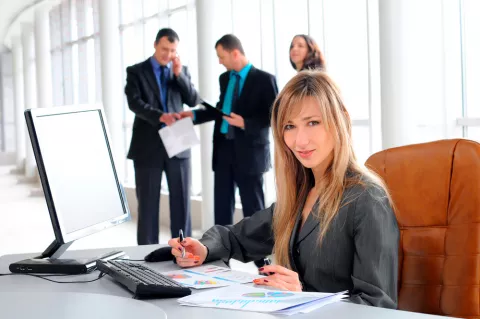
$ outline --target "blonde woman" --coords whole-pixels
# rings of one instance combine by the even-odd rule
[[[208,230],[200,240],[186,238],[181,244],[177,238],[169,241],[174,256],[181,267],[191,267],[213,260],[234,258],[246,262],[274,253],[276,265],[265,266],[259,270],[268,273],[275,273],[254,282],[258,284],[293,291],[337,292],[349,289],[351,301],[380,307],[397,308],[397,288],[399,231],[389,194],[380,179],[368,170],[358,164],[353,150],[351,136],[351,122],[338,89],[328,75],[319,71],[302,71],[289,81],[274,103],[271,122],[275,146],[275,172],[277,192],[277,202],[267,209],[260,211],[232,226],[215,226]],[[187,252],[186,258],[180,258],[183,246]]]

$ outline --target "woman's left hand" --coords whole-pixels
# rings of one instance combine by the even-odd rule
[[[259,269],[260,272],[265,273],[269,273],[273,272],[274,274],[270,275],[267,277],[254,280],[255,285],[262,285],[274,287],[284,290],[295,291],[302,291],[302,285],[299,279],[298,273],[281,266],[277,265],[269,265]]]

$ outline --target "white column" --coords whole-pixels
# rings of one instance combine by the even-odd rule
[[[35,59],[35,48],[32,25],[26,23],[22,25],[22,35],[23,57],[24,89],[24,97],[25,109],[37,108],[36,78]],[[25,175],[27,179],[33,179],[35,176],[36,168],[36,164],[28,132],[25,126],[26,155],[25,166]]]
[[[382,123],[382,145],[384,149],[408,144],[409,140],[408,135],[408,120],[407,89],[406,58],[407,42],[405,38],[405,25],[406,21],[405,12],[406,1],[390,0],[381,0],[379,6],[380,57],[381,91]]]
[[[4,78],[3,69],[4,57],[5,56],[0,53],[0,114],[3,114],[0,118],[0,153],[6,151],[6,147],[5,142],[6,144],[5,131],[6,121],[4,107],[4,94],[3,89],[4,91],[3,76]]]
[[[53,106],[52,97],[52,72],[50,48],[50,36],[49,13],[50,7],[39,7],[35,13],[35,52],[37,89],[37,106],[42,108]]]
[[[197,31],[199,78],[199,93],[205,100],[214,102],[218,101],[219,95],[218,76],[226,69],[219,65],[215,50],[215,42],[222,36],[229,31],[231,25],[224,25],[225,12],[229,12],[222,9],[229,3],[228,1],[216,0],[197,0],[196,5]],[[207,123],[200,126],[202,181],[202,229],[206,230],[214,224],[214,182],[212,168],[212,149],[213,123]]]
[[[13,69],[14,95],[15,117],[15,126],[16,158],[16,169],[18,173],[23,173],[25,166],[26,147],[25,140],[25,129],[26,127],[24,117],[24,92],[23,69],[23,58],[21,38],[18,36],[12,37],[12,47]]]
[[[119,1],[115,0],[100,0],[99,3],[99,15],[102,76],[102,95],[103,105],[106,115],[109,129],[110,141],[119,177],[122,182],[125,174],[124,166],[125,162],[124,137],[123,132],[123,93],[120,55],[119,20]]]

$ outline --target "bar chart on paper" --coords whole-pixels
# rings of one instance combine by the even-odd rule
[[[162,273],[165,275],[183,285],[192,288],[198,289],[222,287],[237,284],[249,283],[256,279],[264,276],[261,276],[239,271],[235,271],[225,267],[205,265],[188,269],[183,269]]]

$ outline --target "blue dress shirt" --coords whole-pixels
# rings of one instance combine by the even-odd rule
[[[152,56],[151,58],[150,56],[150,62],[152,66],[158,86],[159,88],[161,101],[162,103],[162,111],[168,113],[167,99],[168,89],[168,85],[167,80],[169,77],[170,73],[170,69],[171,63],[168,63],[163,69],[164,74],[164,79],[165,79],[164,83],[161,83],[160,78],[162,70],[161,66],[156,59]]]
[[[233,94],[237,79],[238,77],[240,81],[239,85],[238,96],[240,96],[242,91],[245,80],[251,68],[252,64],[248,63],[247,65],[238,72],[234,71],[235,70],[230,71],[230,75],[228,84],[225,95],[224,102],[222,107],[222,111],[226,114],[230,114],[231,113],[233,98]],[[228,128],[229,124],[226,120],[223,120],[220,130],[221,133],[225,134],[228,132]],[[233,76],[237,73],[239,77]]]

